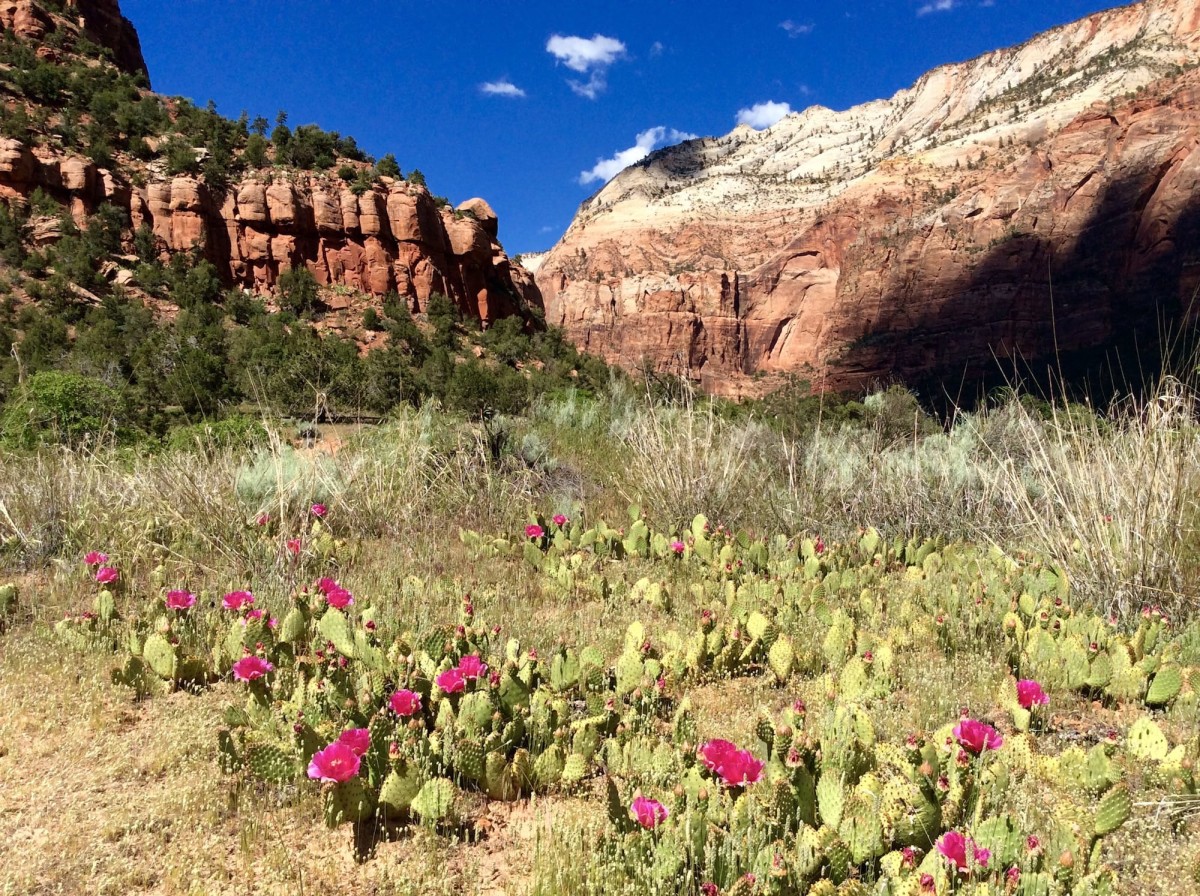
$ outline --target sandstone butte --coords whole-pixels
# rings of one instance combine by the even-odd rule
[[[763,132],[740,127],[724,137],[698,139],[659,151],[617,176],[583,205],[563,239],[536,265],[549,323],[560,325],[578,346],[633,370],[643,365],[688,376],[710,392],[736,395],[759,394],[791,374],[819,389],[853,390],[897,379],[950,393],[1003,371],[1037,372],[1040,363],[1096,362],[1098,348],[1156,344],[1161,327],[1187,314],[1200,283],[1200,7],[1198,0],[1148,0],[1048,31],[1019,46],[935,69],[896,95],[839,112],[816,106],[788,116]]]
[[[251,172],[221,195],[209,189],[201,176],[166,176],[161,163],[146,166],[135,179],[127,169],[103,170],[84,157],[63,155],[13,139],[0,139],[0,200],[24,200],[38,187],[67,204],[78,222],[104,201],[127,209],[134,230],[148,224],[165,253],[201,250],[229,283],[262,293],[270,290],[282,270],[307,265],[320,284],[344,286],[379,296],[393,290],[410,299],[414,310],[422,310],[431,293],[445,293],[465,313],[489,321],[542,305],[531,274],[510,262],[498,240],[498,218],[484,199],[470,199],[454,209],[440,206],[425,187],[384,177],[360,196],[332,174],[278,170]],[[63,15],[31,0],[0,1],[0,28],[37,45],[54,28],[83,30],[95,41],[112,50],[117,64],[127,71],[146,73],[135,29],[120,13],[116,0],[67,0]]]

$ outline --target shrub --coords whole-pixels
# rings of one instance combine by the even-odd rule
[[[299,314],[311,313],[316,308],[319,292],[319,287],[312,273],[305,267],[296,267],[287,270],[280,274],[277,283],[280,308]]]
[[[223,451],[262,448],[267,444],[269,433],[260,421],[243,415],[234,415],[218,421],[193,424],[174,428],[169,434],[167,444],[171,450],[183,452],[196,452],[210,458]]]
[[[9,448],[31,449],[41,444],[61,444],[75,446],[96,443],[114,438],[118,433],[121,422],[123,403],[120,393],[96,379],[57,371],[44,371],[31,376],[9,400],[0,416],[0,443]]]

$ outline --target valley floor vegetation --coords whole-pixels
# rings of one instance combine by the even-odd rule
[[[0,477],[0,893],[144,893],[923,894],[1189,894],[1200,888],[1200,809],[1195,770],[1200,744],[1200,588],[1196,587],[1200,444],[1195,393],[1167,379],[1156,397],[1099,413],[1007,395],[943,428],[898,388],[846,403],[786,393],[744,408],[634,386],[618,376],[589,388],[556,387],[507,411],[439,399],[400,404],[378,425],[295,430],[263,418],[125,438],[105,420],[78,422],[89,438],[61,439],[69,414],[24,444],[7,428]],[[71,372],[17,399],[63,403]]]

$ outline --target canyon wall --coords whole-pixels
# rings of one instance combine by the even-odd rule
[[[794,375],[821,389],[854,390],[897,379],[947,391],[1008,371],[1096,358],[1107,347],[1154,344],[1164,325],[1187,314],[1198,282],[1200,178],[1200,5],[1194,0],[1147,0],[1050,31],[1016,47],[934,70],[896,96],[838,112],[814,106],[759,132],[743,126],[723,137],[694,140],[659,151],[621,173],[583,205],[567,233],[536,269],[550,324],[560,324],[579,346],[633,370],[643,365],[691,377],[709,391],[735,395],[758,394]]]

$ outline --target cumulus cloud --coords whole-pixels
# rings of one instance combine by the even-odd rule
[[[958,0],[931,0],[920,7],[917,11],[917,16],[924,16],[934,12],[943,12],[952,10],[958,6]]]
[[[597,34],[590,38],[554,34],[549,39],[545,48],[556,60],[575,72],[588,75],[587,81],[568,79],[568,84],[575,93],[589,99],[595,99],[607,86],[606,75],[608,68],[616,61],[625,56],[626,45],[618,39]]]
[[[513,98],[522,98],[526,97],[526,92],[516,85],[505,79],[491,82],[486,82],[480,85],[480,91],[486,95]]]
[[[779,27],[785,31],[789,37],[794,38],[808,34],[812,32],[814,28],[813,24],[799,23],[793,20],[789,19],[780,23]]]
[[[584,185],[597,181],[606,182],[625,168],[643,159],[652,151],[660,146],[697,138],[695,135],[662,126],[658,126],[645,130],[637,135],[634,145],[616,153],[611,158],[599,159],[593,168],[580,174],[579,182]]]
[[[764,101],[747,108],[743,108],[738,111],[736,117],[737,124],[743,124],[758,130],[770,127],[792,111],[790,105],[785,102]]]

